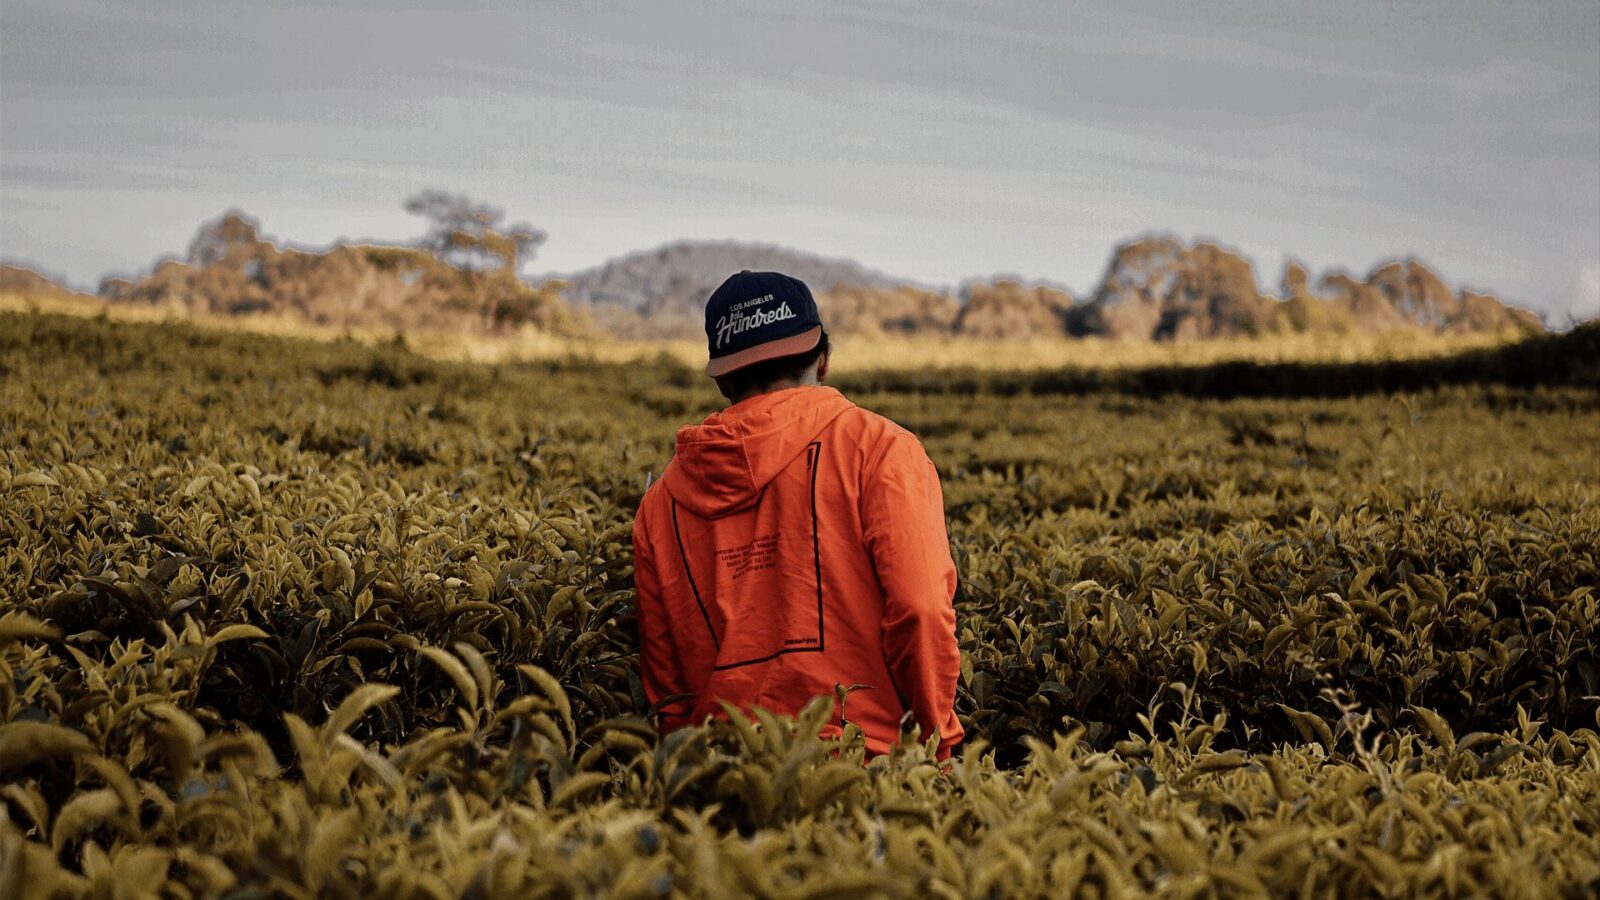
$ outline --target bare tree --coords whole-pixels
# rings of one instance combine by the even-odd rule
[[[461,273],[486,330],[493,330],[529,291],[518,276],[522,265],[533,258],[538,246],[546,240],[546,233],[526,223],[503,226],[504,210],[471,200],[468,196],[428,189],[409,198],[403,206],[410,213],[422,216],[430,222],[430,229],[418,244]]]
[[[236,247],[253,245],[259,241],[259,222],[235,207],[214,219],[202,224],[189,245],[185,259],[191,266],[202,267],[213,265],[228,257]]]
[[[430,230],[420,243],[449,265],[466,272],[485,272],[495,270],[518,272],[523,264],[533,258],[537,248],[546,240],[546,233],[526,223],[518,223],[502,227],[503,210],[474,201],[464,195],[453,195],[437,190],[426,190],[415,195],[405,202],[407,212],[425,217],[431,224]]]

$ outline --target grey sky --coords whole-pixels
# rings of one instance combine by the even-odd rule
[[[1285,254],[1363,272],[1382,259],[1414,252],[1452,280],[1555,313],[1600,314],[1600,2],[1505,2],[1288,4],[896,2],[610,3],[105,2],[4,0],[0,14],[0,253],[92,286],[105,272],[144,270],[158,254],[181,250],[200,222],[235,204],[260,218],[267,233],[305,245],[349,238],[406,239],[421,232],[400,201],[423,186],[467,191],[551,232],[533,271],[570,270],[681,237],[757,239],[855,259],[885,271],[938,284],[1003,271],[1092,288],[1114,243],[1152,230],[1217,239],[1252,256],[1264,286],[1275,288]]]

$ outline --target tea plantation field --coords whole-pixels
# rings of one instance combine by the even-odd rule
[[[35,314],[0,314],[0,897],[698,897],[1325,896],[1592,896],[1600,883],[1600,327],[1442,360],[1088,372],[856,372],[837,386],[920,435],[941,472],[961,586],[956,600],[963,661],[958,706],[970,739],[946,768],[916,743],[864,765],[859,737],[816,738],[837,701],[821,697],[796,718],[719,721],[658,741],[637,682],[628,532],[634,507],[670,454],[673,429],[718,407],[710,381],[675,362],[451,364],[386,347]]]

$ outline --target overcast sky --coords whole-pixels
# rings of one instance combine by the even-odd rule
[[[571,270],[678,238],[732,238],[783,243],[939,285],[1004,271],[1092,289],[1115,243],[1150,231],[1217,240],[1252,257],[1264,287],[1276,289],[1285,255],[1362,272],[1388,258],[1415,253],[1455,284],[1485,289],[1559,316],[1600,314],[1600,3],[1348,0],[1338,3],[969,3],[881,0],[715,3],[226,2],[2,0],[0,29],[0,253],[91,287],[107,271],[144,271],[158,254],[181,251],[200,222],[236,205],[259,218],[267,234],[305,245],[347,238],[410,239],[423,230],[400,203],[424,186],[469,192],[549,231],[550,240],[528,271]]]

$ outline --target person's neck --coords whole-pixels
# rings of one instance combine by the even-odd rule
[[[783,390],[806,386],[817,386],[820,382],[810,379],[799,380],[785,379],[760,388],[749,391],[728,401],[730,406],[761,395],[773,393]]]

